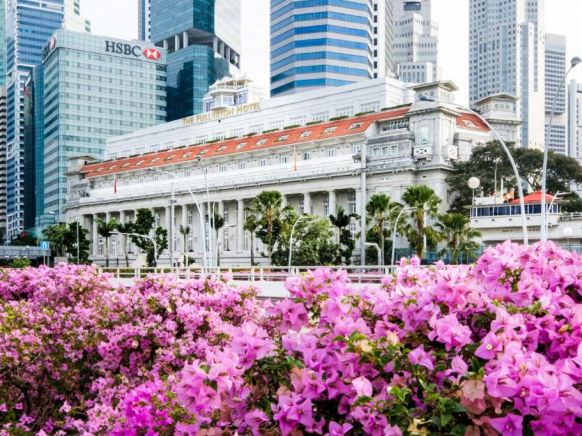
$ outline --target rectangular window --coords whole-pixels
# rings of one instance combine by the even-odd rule
[[[289,160],[289,156],[287,155],[281,155],[280,158],[280,164],[287,164]]]
[[[327,112],[319,112],[321,113],[317,113],[313,114],[312,119],[312,121],[316,121],[314,122],[321,121],[326,121],[329,117],[329,113]]]
[[[336,155],[336,149],[334,148],[330,148],[332,149],[327,149],[327,157],[335,157]]]
[[[353,194],[349,194],[348,199],[348,209],[350,214],[354,214],[357,213],[357,212],[356,196],[354,192]]]
[[[246,167],[246,162],[244,161],[242,161],[238,163],[238,168],[241,169],[245,169]]]
[[[303,160],[305,160],[306,161],[311,159],[311,154],[308,152],[304,152],[302,156]]]
[[[220,172],[226,172],[227,170],[227,164],[221,164],[220,167]]]
[[[260,167],[264,167],[267,166],[267,160],[266,158],[262,158],[261,160],[260,158],[259,165]]]
[[[349,106],[351,107],[346,107],[337,109],[336,112],[336,116],[347,116],[349,117],[353,115],[353,107]]]

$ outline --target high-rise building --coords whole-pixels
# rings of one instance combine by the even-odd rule
[[[6,157],[7,153],[6,130],[6,39],[5,0],[0,0],[0,243],[3,243],[6,233]]]
[[[35,156],[34,168],[37,175],[35,188],[37,208],[35,222],[37,232],[48,225],[64,219],[63,212],[67,194],[66,171],[68,159],[76,155],[90,156],[99,159],[104,157],[106,139],[166,122],[166,54],[164,49],[158,49],[151,43],[122,40],[82,33],[59,30],[51,38],[47,45],[41,69],[34,68],[32,93],[35,99],[32,113]]]
[[[64,19],[64,28],[68,30],[79,32],[84,32],[91,33],[91,22],[81,16],[81,0],[65,0]]]
[[[151,41],[151,21],[150,0],[138,0],[138,39],[145,41]]]
[[[151,32],[151,40],[158,46],[167,49],[167,77],[168,85],[167,94],[168,122],[202,112],[202,100],[210,85],[237,70],[240,65],[241,9],[240,0],[150,0]]]
[[[519,117],[522,121],[519,146],[542,149],[544,144],[544,97],[545,93],[544,70],[544,0],[470,0],[470,14],[469,83],[471,104],[491,95],[505,93],[518,97]]]
[[[393,17],[393,0],[374,0],[373,9],[373,74],[374,78],[381,77],[393,77],[395,71],[393,55],[393,42],[394,38]]]
[[[271,39],[270,43],[271,85],[271,96],[292,94],[329,86],[339,86],[371,79],[374,73],[374,0],[353,0],[344,2],[332,0],[310,0],[297,2],[290,0],[271,0]]]
[[[438,74],[439,65],[438,24],[432,20],[432,9],[431,0],[394,0],[394,25],[393,56],[397,77],[404,82],[417,83],[433,82],[439,79]]]
[[[568,92],[568,143],[569,145],[568,156],[578,159],[578,161],[582,163],[582,83],[578,83],[576,80],[572,80],[569,85]]]
[[[545,110],[546,114],[545,135],[548,135],[549,122],[553,108],[554,113],[552,123],[548,146],[550,151],[563,154],[567,154],[567,138],[568,134],[567,129],[568,120],[567,113],[567,91],[564,85],[557,96],[555,108],[553,104],[566,72],[567,65],[566,60],[567,44],[565,36],[551,34],[546,34],[545,53]]]
[[[7,53],[6,67],[7,71],[7,159],[6,165],[7,191],[6,207],[7,211],[7,234],[10,238],[24,229],[24,203],[25,183],[24,170],[25,160],[24,137],[24,85],[34,66],[41,63],[43,50],[48,40],[55,31],[67,24],[77,26],[82,21],[76,11],[79,1],[57,0],[9,0],[7,6],[7,23],[6,27]]]

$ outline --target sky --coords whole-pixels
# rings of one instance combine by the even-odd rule
[[[465,104],[468,99],[468,0],[433,0],[433,19],[439,23],[440,29],[439,39],[440,47],[441,78],[454,81],[459,87],[458,100]],[[249,76],[267,90],[269,82],[269,0],[242,0],[243,5],[242,28],[242,68]],[[103,35],[128,39],[137,38],[137,0],[82,0],[82,14],[92,21],[93,33]],[[582,29],[580,23],[582,16],[582,0],[546,0],[546,32],[561,34],[568,38],[568,59],[576,55],[582,57]],[[582,81],[582,64],[568,77]]]

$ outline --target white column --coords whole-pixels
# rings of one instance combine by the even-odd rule
[[[185,229],[188,225],[188,220],[187,222],[188,212],[188,205],[182,205],[182,214],[181,219],[182,225]]]
[[[287,195],[283,194],[282,195],[282,203],[281,203],[283,208],[287,207],[288,205],[288,200]]]
[[[334,215],[335,217],[337,210],[337,199],[335,190],[330,190],[328,194],[329,195],[328,202],[329,215]]]
[[[237,205],[238,203],[237,214],[237,246],[236,251],[241,254],[244,250],[244,200],[238,200]]]
[[[184,48],[188,47],[188,34],[187,32],[183,32],[182,37],[182,48]]]
[[[180,48],[180,37],[179,35],[175,35],[174,38],[175,51],[178,51]]]
[[[311,214],[312,210],[311,205],[311,196],[309,192],[303,194],[304,198],[304,208],[303,213],[306,214]]]
[[[106,214],[105,221],[108,222],[111,220],[111,212],[106,212]]]
[[[119,213],[119,221],[121,224],[125,224],[126,220],[126,212],[122,210]]]
[[[168,48],[168,41],[167,39],[163,41],[163,48],[167,50]]]

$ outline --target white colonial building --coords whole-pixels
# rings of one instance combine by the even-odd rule
[[[174,141],[168,149],[135,153],[139,137],[143,148],[168,142],[171,135],[160,126],[110,142],[116,158],[101,162],[88,162],[82,157],[72,161],[69,171],[69,198],[67,212],[70,221],[78,220],[91,231],[93,261],[102,262],[104,245],[97,235],[97,217],[122,221],[133,220],[139,208],[153,209],[158,225],[173,229],[176,262],[185,251],[200,263],[203,247],[200,216],[205,216],[207,207],[204,171],[206,167],[210,201],[226,221],[219,238],[222,264],[249,265],[250,234],[244,231],[245,211],[255,196],[265,190],[279,190],[287,202],[302,212],[325,216],[335,212],[340,205],[350,212],[361,213],[369,197],[376,193],[386,193],[398,202],[408,185],[423,184],[431,186],[443,200],[443,213],[450,200],[445,180],[455,160],[467,158],[473,148],[490,140],[490,132],[479,118],[453,103],[454,83],[436,82],[414,88],[415,102],[385,109],[377,108],[369,113],[319,121],[308,118],[297,127],[282,128],[257,134],[252,132],[229,139],[215,140],[193,145]],[[110,257],[123,262],[122,240],[110,242]],[[313,107],[308,97],[303,109],[306,116],[317,110],[330,112],[329,106]],[[184,246],[179,225],[192,227]],[[229,126],[240,126],[238,118],[248,118],[248,114],[230,116]],[[282,113],[264,113],[263,127],[268,119],[285,118]],[[160,262],[168,264],[168,251],[162,254]],[[380,92],[375,97],[379,102],[388,98]],[[169,123],[166,128],[171,131],[178,127],[176,123]],[[171,205],[175,205],[174,223],[171,219]],[[133,148],[133,156],[120,152]],[[354,222],[352,230],[357,233],[359,227]],[[172,188],[175,192],[175,202],[171,201]],[[215,122],[214,129],[224,128]],[[213,137],[208,128],[205,135]],[[182,122],[184,130],[191,128]],[[341,95],[345,88],[337,88]]]

